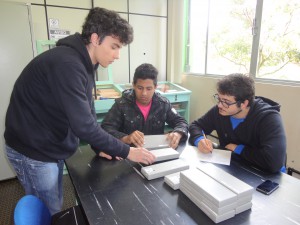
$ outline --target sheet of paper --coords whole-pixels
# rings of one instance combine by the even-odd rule
[[[230,165],[231,157],[231,151],[217,149],[213,149],[212,153],[205,154],[201,152],[196,148],[198,147],[188,145],[185,148],[182,152],[179,158],[181,158],[185,160],[187,162],[193,165],[195,165],[200,162],[198,161],[205,162],[215,163],[219,164]]]

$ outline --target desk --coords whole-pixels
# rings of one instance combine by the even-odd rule
[[[162,178],[149,181],[140,174],[141,165],[128,160],[118,161],[111,161],[97,157],[89,146],[81,146],[75,154],[66,161],[68,171],[85,213],[90,224],[94,225],[99,224],[108,225],[112,224],[125,225],[183,225],[206,224],[216,224],[206,215],[179,190],[175,191],[165,184]],[[249,184],[254,187],[261,183],[263,179],[270,179],[279,183],[280,188],[269,196],[264,195],[256,191],[254,192],[252,202],[253,204],[252,209],[241,213],[232,218],[217,224],[277,224],[281,225],[296,224],[300,224],[300,180],[286,174],[267,174],[253,168],[245,164],[241,164],[241,160],[237,157],[232,157],[231,166],[216,165],[229,173]],[[184,147],[180,146],[178,151],[181,152]]]

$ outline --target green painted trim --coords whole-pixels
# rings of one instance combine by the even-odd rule
[[[56,41],[54,40],[37,40],[36,42],[37,54],[42,54],[40,53],[44,52],[44,48],[42,47],[47,46],[54,46],[56,45]]]

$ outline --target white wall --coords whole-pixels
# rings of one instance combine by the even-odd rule
[[[6,111],[8,106],[11,93],[15,81],[22,70],[33,57],[33,52],[30,25],[28,18],[28,7],[24,4],[19,4],[7,5],[0,2],[0,30],[4,33],[1,33],[0,40],[0,94],[1,98],[0,103],[1,107],[0,108],[0,180],[7,179],[15,176],[14,172],[8,163],[8,159],[4,153],[5,139],[4,141],[5,119]],[[14,14],[11,13],[13,10]]]
[[[120,54],[120,59],[111,65],[114,83],[125,83],[132,82],[133,75],[136,67],[145,62],[153,64],[159,71],[159,75],[158,79],[163,81],[166,80],[167,68],[167,12],[168,0],[156,0],[154,1],[144,0],[67,0],[63,1],[59,0],[46,0],[47,6],[44,5],[44,1],[38,0],[15,0],[18,2],[27,2],[32,3],[32,16],[34,31],[34,38],[37,40],[47,40],[47,27],[46,12],[49,19],[59,19],[59,29],[68,30],[72,33],[81,32],[82,25],[87,14],[93,3],[95,7],[103,7],[117,12],[133,26],[134,32],[134,41],[129,45],[122,48]]]

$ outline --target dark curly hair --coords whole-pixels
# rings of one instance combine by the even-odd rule
[[[236,101],[241,103],[247,100],[249,101],[249,105],[251,105],[254,100],[255,96],[255,89],[254,80],[250,77],[249,76],[238,73],[234,73],[226,76],[217,82],[217,90],[220,94],[225,95],[234,96]]]
[[[120,42],[124,45],[130,44],[133,40],[133,29],[131,25],[124,19],[119,16],[115,11],[108,10],[103,8],[96,7],[91,9],[88,14],[82,27],[82,31],[81,35],[83,40],[86,45],[90,43],[90,38],[93,33],[97,33],[100,38],[100,44],[106,36],[111,36],[119,39]]]
[[[158,71],[152,64],[145,63],[143,64],[142,64],[136,68],[133,79],[133,84],[136,84],[138,79],[144,79],[142,80],[149,79],[153,80],[155,86],[157,85],[157,81]]]

